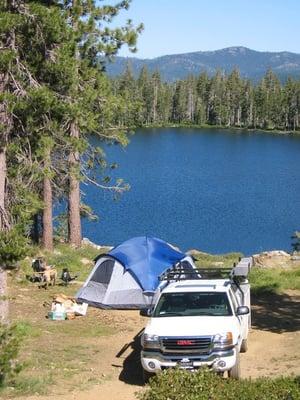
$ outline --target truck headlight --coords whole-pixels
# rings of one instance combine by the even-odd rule
[[[221,333],[214,336],[213,341],[214,349],[227,349],[232,347],[233,345],[233,337],[232,332],[228,332],[224,333]]]
[[[146,333],[142,335],[141,340],[141,344],[143,348],[159,348],[160,346],[159,339],[159,335],[149,334]]]

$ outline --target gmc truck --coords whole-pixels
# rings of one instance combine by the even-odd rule
[[[191,268],[187,271],[179,266],[163,275],[154,306],[147,309],[141,310],[141,315],[151,317],[141,337],[141,360],[144,376],[144,381],[147,382],[150,376],[170,367],[176,367],[193,370],[206,366],[221,374],[227,373],[229,377],[238,379],[240,375],[240,361],[239,352],[247,352],[248,334],[251,323],[250,308],[250,287],[247,278],[251,265],[251,259],[245,258],[230,271],[222,269],[215,270],[211,269],[204,270]],[[225,273],[229,273],[229,277],[219,276]]]

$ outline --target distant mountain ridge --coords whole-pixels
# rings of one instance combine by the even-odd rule
[[[275,72],[282,81],[286,80],[289,75],[295,78],[300,78],[300,54],[285,51],[281,52],[265,52],[252,50],[245,47],[237,46],[214,51],[201,51],[183,54],[167,55],[151,59],[141,59],[133,57],[117,57],[113,63],[107,64],[106,70],[110,76],[116,76],[121,74],[129,63],[135,76],[137,76],[142,67],[146,65],[150,72],[159,71],[163,79],[167,81],[173,81],[178,79],[182,79],[191,74],[197,75],[205,70],[209,75],[213,75],[217,70],[221,70],[227,73],[238,67],[242,76],[250,79],[256,81],[262,78],[262,77],[270,67]]]

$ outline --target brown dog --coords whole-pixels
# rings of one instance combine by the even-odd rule
[[[43,281],[45,284],[44,286],[46,290],[50,285],[55,286],[57,277],[58,275],[57,270],[48,266],[47,267],[43,273]]]

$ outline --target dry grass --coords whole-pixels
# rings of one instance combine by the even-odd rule
[[[19,271],[12,273],[9,279],[11,306],[11,316],[12,322],[18,322],[19,330],[25,337],[19,359],[24,362],[24,368],[16,379],[12,386],[5,389],[1,392],[0,397],[5,398],[15,397],[19,395],[34,394],[59,393],[76,388],[82,389],[104,380],[101,372],[98,368],[99,358],[105,350],[102,339],[118,332],[123,325],[106,311],[90,308],[86,316],[67,321],[52,321],[46,318],[53,296],[58,293],[74,296],[81,284],[80,282],[71,284],[67,287],[57,285],[48,289],[39,289],[37,284],[28,281],[26,275],[32,275],[31,260],[37,254],[32,254],[32,257],[25,259],[22,263]],[[64,245],[59,245],[54,252],[44,254],[48,263],[55,265],[59,273],[63,267],[68,267],[72,274],[78,273],[80,281],[84,281],[93,266],[93,259],[99,254],[99,250],[88,247],[76,250]]]

